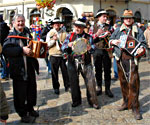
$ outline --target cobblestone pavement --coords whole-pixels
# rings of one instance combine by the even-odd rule
[[[142,120],[135,120],[130,109],[128,112],[128,110],[120,112],[116,110],[117,106],[121,105],[122,101],[122,97],[120,88],[119,81],[113,82],[112,80],[112,84],[111,89],[115,96],[114,98],[110,98],[105,95],[103,91],[103,94],[100,96],[98,96],[99,103],[101,108],[97,110],[90,107],[89,106],[87,102],[86,95],[86,89],[82,78],[80,75],[80,84],[82,95],[82,105],[78,107],[74,108],[71,107],[71,96],[69,92],[65,92],[62,77],[60,72],[60,75],[59,80],[61,85],[60,88],[60,94],[59,96],[55,95],[53,90],[52,88],[51,75],[48,75],[45,64],[45,61],[40,59],[39,61],[40,63],[40,74],[37,78],[38,95],[37,102],[37,106],[34,108],[39,111],[40,115],[40,117],[36,119],[35,123],[32,125],[88,125],[141,125],[150,125],[150,63],[149,65],[145,58],[143,58],[140,63],[139,67],[140,79],[141,83],[140,92],[140,99],[141,111],[143,118]],[[13,106],[12,82],[11,80],[10,80],[2,83],[3,86],[7,96],[11,111],[7,123],[9,125],[27,125],[20,122],[20,118],[16,113]],[[103,89],[104,91],[104,88],[105,89],[103,85]],[[113,72],[112,75],[113,77]]]

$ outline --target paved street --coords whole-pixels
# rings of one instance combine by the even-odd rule
[[[150,125],[150,64],[143,58],[139,66],[141,84],[140,91],[140,99],[141,111],[143,118],[143,119],[138,121],[134,119],[133,115],[131,110],[128,111],[128,110],[120,112],[116,110],[117,106],[121,105],[122,101],[122,97],[120,88],[119,81],[113,82],[112,80],[112,84],[111,89],[115,96],[114,98],[108,98],[104,93],[100,96],[98,96],[99,103],[101,108],[97,110],[90,107],[89,106],[87,102],[86,95],[86,89],[82,78],[80,75],[80,84],[82,95],[82,105],[78,107],[74,108],[71,107],[71,96],[69,92],[65,92],[62,77],[60,72],[60,78],[59,80],[61,85],[60,90],[60,94],[59,96],[55,95],[53,90],[52,88],[51,75],[48,75],[46,68],[46,64],[45,64],[44,60],[39,60],[40,64],[40,74],[37,78],[38,95],[37,102],[37,106],[34,108],[39,111],[40,115],[40,117],[36,119],[35,123],[32,125],[88,125],[141,125]],[[12,84],[11,80],[8,81],[10,82],[3,82],[2,84],[6,93],[7,97],[10,107],[11,110],[8,121],[8,125],[27,125],[25,124],[20,123],[20,118],[15,112],[13,105]],[[103,85],[103,90],[105,90],[104,86]],[[112,71],[112,75],[113,77],[113,73]]]

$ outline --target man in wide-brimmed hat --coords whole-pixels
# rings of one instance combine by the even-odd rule
[[[80,18],[74,22],[73,25],[85,28],[86,26],[86,20],[81,18]]]
[[[133,14],[132,10],[127,10],[129,9],[125,10],[124,11],[124,12],[121,18],[121,19],[128,18],[133,18],[134,19],[135,18]]]
[[[92,25],[89,32],[93,37],[96,48],[94,55],[93,53],[95,69],[96,74],[95,75],[97,83],[98,88],[97,91],[97,95],[101,95],[102,94],[102,90],[103,74],[102,76],[103,72],[104,71],[104,75],[105,89],[105,94],[112,99],[113,95],[110,89],[111,83],[111,60],[109,56],[109,54],[107,50],[108,48],[108,43],[107,45],[108,38],[110,34],[107,27],[106,22],[108,18],[108,13],[107,11],[103,9],[99,9],[95,17],[99,19],[98,20],[93,26]],[[103,35],[101,34],[107,34],[103,37],[99,37]],[[103,67],[104,69],[103,71]]]
[[[128,109],[132,109],[135,119],[139,120],[143,118],[142,117],[139,110],[140,110],[139,101],[139,89],[140,85],[138,69],[138,64],[139,58],[134,56],[136,56],[137,55],[132,55],[123,49],[119,49],[122,48],[135,48],[135,42],[136,38],[139,42],[144,42],[142,43],[141,43],[141,47],[137,49],[136,54],[140,55],[144,53],[145,47],[145,40],[144,35],[141,29],[135,24],[134,23],[134,19],[133,12],[130,10],[125,10],[122,17],[121,18],[123,21],[123,23],[120,28],[116,29],[113,33],[109,41],[110,45],[114,46],[114,53],[113,53],[117,61],[118,71],[120,82],[122,93],[123,98],[123,102],[122,106],[117,109],[120,111],[122,111]],[[118,47],[116,46],[120,46],[120,48]]]
[[[59,17],[54,18],[51,22],[51,24],[57,24],[55,23],[61,24],[62,22]]]
[[[67,68],[65,62],[66,64],[66,60],[63,59],[62,50],[61,52],[61,47],[66,37],[67,33],[62,29],[60,27],[61,22],[59,18],[54,18],[53,22],[52,20],[53,29],[51,29],[48,33],[46,38],[46,42],[48,43],[50,59],[51,66],[52,72],[52,81],[54,92],[55,94],[59,95],[60,91],[59,92],[60,85],[58,76],[59,66],[61,69],[64,83],[65,91],[67,92],[69,88],[70,84],[69,86],[69,79],[67,71]]]
[[[95,52],[94,51],[95,46],[93,45],[93,41],[92,37],[88,34],[84,32],[84,28],[86,27],[86,20],[84,19],[79,19],[73,23],[74,27],[74,32],[70,33],[65,40],[65,41],[62,47],[62,51],[68,55],[68,70],[70,83],[71,91],[72,102],[72,107],[76,107],[80,105],[81,105],[82,101],[79,83],[79,74],[81,73],[84,79],[87,89],[87,98],[88,102],[92,107],[97,108],[99,107],[96,93],[96,88],[93,71],[92,69],[91,58],[91,53]],[[77,54],[74,54],[74,41],[77,41],[82,44],[83,46],[82,41],[83,39],[83,42],[87,42],[87,47],[84,49],[88,50],[84,52],[86,53]],[[82,52],[82,45],[81,48],[79,46],[78,49],[81,49]],[[89,45],[91,46],[88,46]]]

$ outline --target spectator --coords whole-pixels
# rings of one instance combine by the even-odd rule
[[[1,46],[3,46],[5,38],[8,36],[10,28],[6,25],[8,24],[4,22],[3,17],[4,16],[0,15],[0,42]],[[9,70],[7,58],[3,55],[3,54],[2,52],[0,56],[2,63],[2,69],[1,78],[7,80],[9,77]]]
[[[113,59],[113,65],[114,73],[114,77],[112,78],[111,79],[115,81],[118,80],[118,70],[117,63],[115,57]],[[121,26],[121,20],[118,19],[118,21],[117,19],[113,27],[114,29],[114,31]]]
[[[47,34],[52,28],[51,23],[52,21],[49,19],[46,26],[44,27],[41,33],[40,38],[42,39],[39,39],[43,41],[46,42],[46,38]],[[48,69],[48,73],[52,74],[51,73],[51,66],[50,62],[48,58],[49,56],[49,54],[48,51],[45,59]]]
[[[7,101],[6,96],[2,87],[1,80],[0,82],[0,120],[1,122],[5,122],[6,123],[7,118],[8,120],[9,109]],[[2,51],[1,49],[0,54]]]
[[[147,28],[144,33],[144,34],[147,44],[147,54],[149,64],[150,62],[150,23],[147,24]]]
[[[144,23],[142,23],[138,22],[137,24],[140,29],[141,29],[144,33],[145,29]]]
[[[1,82],[0,80],[0,121],[5,122],[6,122],[7,118],[8,120],[9,109],[7,101],[6,96],[2,87]]]

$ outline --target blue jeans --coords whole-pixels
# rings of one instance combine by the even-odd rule
[[[7,66],[6,59],[5,61],[4,56],[1,56],[2,67],[2,71],[1,76],[2,79],[8,77],[9,75],[9,68]]]
[[[118,71],[116,59],[114,58],[113,64],[114,72],[114,77],[117,78],[118,78]]]
[[[49,59],[47,63],[48,71],[49,72],[51,72],[51,66],[50,61]]]
[[[48,72],[51,72],[51,67],[50,60],[48,58],[49,54],[47,52],[46,59],[45,57],[46,64],[48,68]]]

